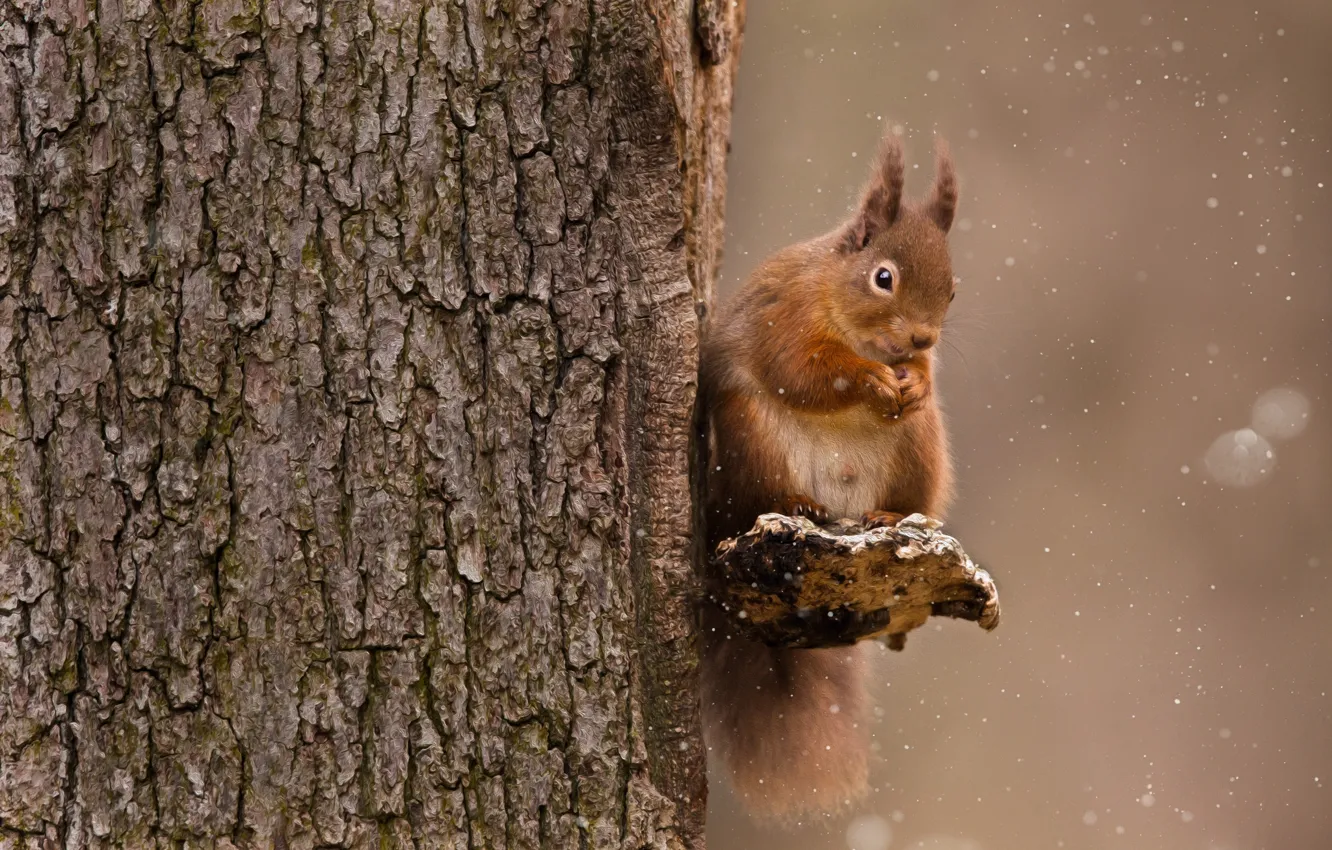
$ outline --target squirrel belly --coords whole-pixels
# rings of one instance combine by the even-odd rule
[[[829,519],[857,519],[870,510],[908,508],[927,510],[914,495],[924,489],[914,478],[923,472],[913,458],[914,447],[922,441],[920,432],[930,427],[923,419],[934,411],[921,411],[921,415],[900,421],[889,420],[883,413],[861,404],[834,412],[809,412],[793,410],[766,401],[759,403],[776,440],[785,447],[788,474],[791,486],[827,509]]]
[[[903,440],[897,429],[886,427],[881,414],[862,406],[834,413],[799,413],[787,417],[780,427],[782,436],[789,444],[789,464],[793,487],[827,508],[830,518],[856,518],[884,503],[884,495],[891,487],[896,445]]]
[[[924,205],[902,200],[904,166],[900,141],[889,132],[857,212],[836,231],[782,250],[761,265],[712,319],[702,348],[699,399],[709,419],[708,547],[749,530],[763,512],[801,513],[817,521],[842,518],[890,521],[893,515],[920,512],[941,518],[951,495],[952,473],[944,422],[932,387],[933,354],[955,287],[946,238],[956,208],[957,185],[946,149],[939,147],[934,193]],[[744,638],[716,605],[703,605],[701,683],[705,739],[746,810],[776,823],[843,809],[867,791],[869,769],[869,717],[867,645],[815,650],[773,647]]]

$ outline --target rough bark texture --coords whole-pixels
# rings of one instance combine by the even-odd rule
[[[752,531],[719,544],[709,577],[709,593],[742,632],[775,646],[820,647],[848,645],[869,637],[885,637],[892,648],[902,649],[907,632],[922,626],[931,615],[973,620],[987,631],[996,628],[1001,616],[997,589],[989,574],[971,561],[956,539],[940,532],[941,523],[916,513],[889,527],[868,530],[848,521],[818,527],[809,520],[768,513],[758,518]]]
[[[707,300],[718,254],[731,88],[742,7],[731,2],[592,0],[15,0],[0,15],[0,847],[700,847],[706,793],[694,678],[689,462],[699,300]]]

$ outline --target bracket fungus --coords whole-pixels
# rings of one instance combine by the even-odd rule
[[[969,558],[955,538],[940,532],[941,522],[916,513],[891,526],[868,529],[846,519],[820,526],[804,518],[764,513],[749,532],[720,542],[712,559],[708,593],[740,632],[771,645],[806,648],[846,645],[868,638],[883,638],[892,649],[902,649],[906,633],[924,624],[931,615],[973,620],[987,631],[997,627],[1000,617],[998,592],[992,577]]]

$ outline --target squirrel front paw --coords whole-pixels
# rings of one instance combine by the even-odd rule
[[[804,495],[793,495],[780,500],[777,505],[777,512],[793,517],[804,516],[816,523],[822,524],[828,521],[828,509],[823,505]]]
[[[922,365],[914,361],[909,361],[894,367],[899,389],[901,414],[905,414],[917,408],[928,399],[932,391],[932,384],[928,370]]]
[[[866,371],[862,379],[870,404],[886,417],[896,418],[903,413],[903,400],[900,382],[894,368],[876,363]]]

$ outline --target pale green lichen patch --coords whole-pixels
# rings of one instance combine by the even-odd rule
[[[25,518],[22,506],[19,472],[18,441],[7,435],[0,432],[0,549],[24,533]]]

